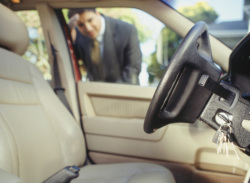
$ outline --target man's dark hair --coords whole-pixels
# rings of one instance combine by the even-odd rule
[[[76,8],[72,9],[69,9],[68,14],[68,18],[70,18],[76,14],[80,14],[84,12],[89,11],[96,12],[96,9],[94,8]]]

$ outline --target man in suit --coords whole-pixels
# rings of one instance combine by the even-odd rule
[[[139,84],[139,78],[138,78],[141,68],[141,52],[136,28],[132,25],[119,20],[108,17],[101,14],[93,8],[88,8],[86,9],[70,9],[68,15],[70,20],[69,25],[72,31],[72,37],[76,52],[78,58],[83,60],[85,67],[86,65],[89,80],[96,81],[115,82],[122,83]],[[98,44],[97,53],[95,48]]]

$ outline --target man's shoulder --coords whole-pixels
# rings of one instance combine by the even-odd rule
[[[124,29],[127,31],[132,29],[136,27],[135,26],[126,22],[125,22],[121,20],[106,16],[104,16],[105,19],[108,24],[110,24],[110,26],[115,27],[119,29],[125,30]]]

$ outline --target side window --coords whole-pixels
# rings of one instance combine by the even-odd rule
[[[225,4],[223,1],[211,0],[207,1],[201,0],[192,1],[174,0],[176,1],[162,0],[174,8],[180,13],[194,22],[203,21],[207,23],[209,33],[218,39],[230,48],[233,49],[239,42],[249,31],[249,19],[250,15],[249,6],[250,3],[249,0],[231,1],[225,1]]]
[[[51,80],[51,69],[48,58],[49,60],[47,49],[45,45],[45,41],[44,36],[41,25],[39,16],[37,11],[35,10],[29,10],[27,11],[17,11],[16,13],[25,23],[27,27],[30,40],[30,43],[23,57],[28,60],[32,63],[35,64],[42,73],[44,77],[44,79],[49,80]]]
[[[113,33],[112,37],[108,42],[114,42],[115,46],[109,45],[105,45],[105,41],[100,41],[102,47],[100,48],[102,56],[105,55],[106,48],[117,50],[115,51],[119,54],[114,57],[110,56],[110,60],[102,60],[105,65],[110,61],[112,63],[108,67],[102,64],[102,68],[105,67],[104,71],[96,66],[91,60],[91,55],[87,50],[87,44],[93,39],[99,39],[94,36],[92,38],[90,34],[94,35],[96,30],[98,35],[98,25],[93,17],[80,11],[78,14],[76,9],[71,10],[67,9],[63,9],[63,13],[68,24],[72,31],[71,32],[72,37],[75,47],[76,54],[79,60],[79,65],[83,81],[98,81],[133,84],[139,84],[142,86],[157,86],[172,56],[179,44],[180,37],[175,33],[169,29],[161,22],[147,13],[138,9],[128,8],[96,8],[96,12],[100,13],[104,18],[106,23],[106,17],[110,17],[116,20],[121,20],[135,27],[137,31],[137,35],[128,44],[127,39],[114,37],[120,34],[124,37],[128,37],[129,31],[122,35],[122,30],[118,33]],[[112,72],[116,69],[119,69],[118,79],[113,79],[112,75],[110,80],[106,78],[98,80],[98,76],[95,72]],[[139,82],[133,83],[133,76],[130,82],[126,80],[129,75],[129,71],[137,73],[136,78]],[[104,31],[111,29],[107,23]],[[142,54],[138,62],[138,51]],[[135,38],[140,41],[136,43]],[[78,20],[74,22],[74,18]],[[115,62],[118,62],[117,67]],[[75,16],[77,13],[79,17]],[[72,21],[74,23],[72,27]],[[108,19],[107,21],[112,21]],[[100,32],[102,31],[100,27]],[[92,75],[97,75],[96,77]]]

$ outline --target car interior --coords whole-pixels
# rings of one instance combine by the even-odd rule
[[[250,160],[249,95],[250,88],[249,81],[249,52],[250,35],[246,35],[233,50],[208,33],[206,23],[202,22],[194,23],[182,15],[164,1],[152,0],[102,0],[98,1],[46,0],[23,0],[17,3],[6,0],[2,0],[0,4],[0,89],[0,183],[67,183],[71,182],[90,183],[182,183],[186,182],[197,183],[215,183],[228,182],[232,183],[249,182],[250,178]],[[62,9],[77,7],[130,7],[142,10],[153,16],[178,33],[182,39],[163,75],[157,87],[141,86],[112,83],[82,81],[74,57],[74,52],[67,24]],[[22,10],[36,10],[39,15],[49,55],[48,61],[52,66],[53,77],[51,81],[45,80],[40,70],[23,56],[29,45],[30,40],[28,30],[25,24],[15,12]],[[59,94],[53,87],[61,89]]]

